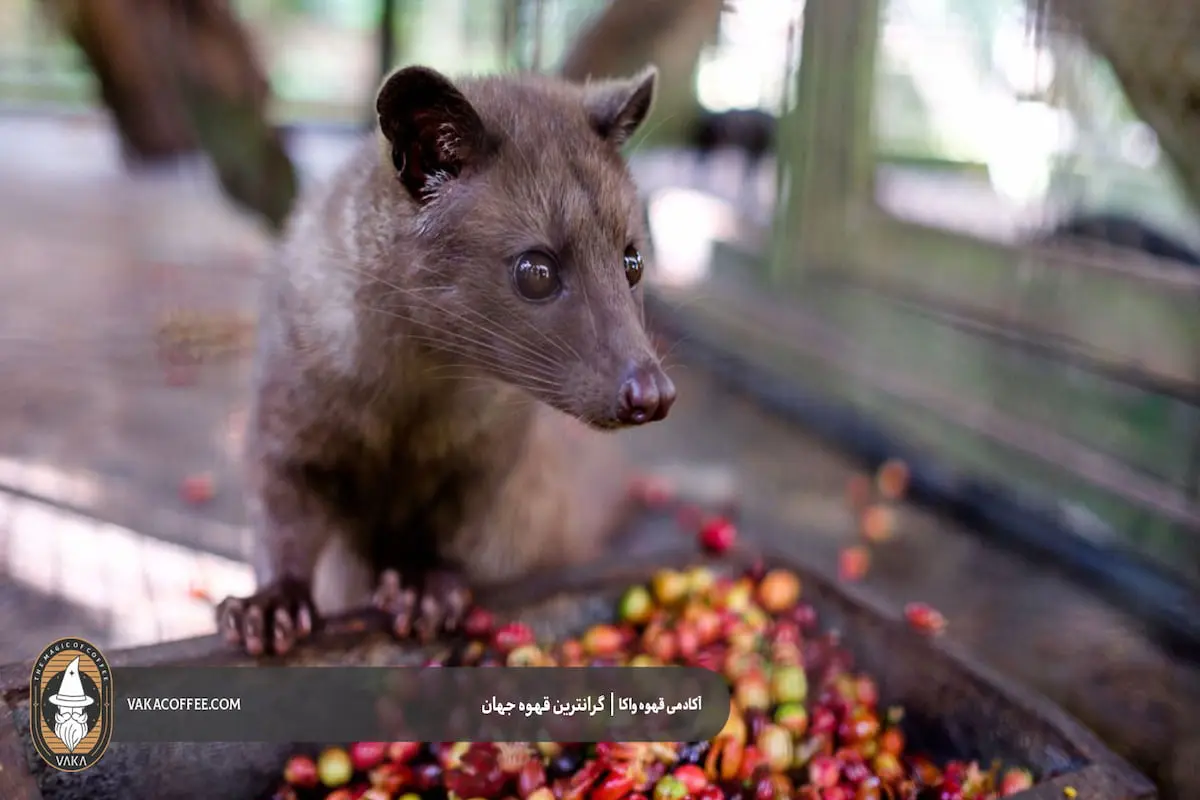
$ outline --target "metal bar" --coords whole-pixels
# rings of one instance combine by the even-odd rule
[[[813,272],[813,277],[845,285],[876,296],[885,301],[894,303],[953,328],[998,341],[1062,363],[1080,367],[1107,379],[1132,386],[1186,403],[1200,406],[1200,384],[1182,381],[1143,370],[1132,364],[1104,357],[1080,343],[1036,331],[978,312],[968,314],[936,299],[924,297],[894,287],[880,287],[839,270],[826,269]]]
[[[864,385],[927,409],[955,425],[1011,449],[1077,475],[1112,494],[1200,533],[1200,507],[1187,502],[1183,495],[1109,457],[1042,426],[1032,424],[985,406],[960,400],[905,373],[877,362],[870,349],[840,331],[790,307],[785,311],[766,302],[765,298],[748,298],[710,286],[706,288],[706,297],[720,296],[720,302],[704,302],[689,297],[689,307],[700,307],[729,325],[746,329],[757,326],[761,334],[786,342],[788,347],[821,361]]]

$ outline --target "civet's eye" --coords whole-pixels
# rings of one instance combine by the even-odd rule
[[[644,270],[644,263],[641,253],[633,246],[631,245],[626,248],[624,255],[624,267],[626,276],[630,287],[636,286],[642,278]]]
[[[534,302],[549,300],[558,294],[562,286],[557,262],[551,255],[540,251],[529,251],[522,254],[516,259],[513,269],[513,280],[516,290],[524,299]]]

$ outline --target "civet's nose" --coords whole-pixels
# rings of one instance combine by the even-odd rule
[[[660,420],[666,417],[676,398],[676,389],[673,383],[658,364],[647,364],[633,365],[627,372],[621,387],[618,402],[618,418],[623,424],[637,425]]]

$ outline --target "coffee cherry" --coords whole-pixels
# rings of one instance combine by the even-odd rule
[[[310,757],[302,755],[295,755],[288,760],[284,769],[284,779],[289,785],[299,788],[314,788],[320,781],[316,762]]]
[[[180,495],[186,503],[194,506],[206,504],[215,498],[215,479],[209,471],[186,476],[180,484]]]
[[[905,617],[910,627],[923,634],[932,635],[940,634],[946,628],[946,620],[941,613],[924,603],[914,602],[906,605],[904,611]]]
[[[354,770],[350,756],[344,749],[337,747],[331,747],[322,751],[317,760],[317,771],[321,783],[330,788],[338,787],[349,783]]]
[[[715,517],[702,524],[698,536],[700,545],[705,551],[717,555],[725,553],[735,545],[738,537],[738,531],[733,523],[722,517]]]
[[[758,602],[764,610],[773,614],[781,613],[794,607],[800,597],[801,585],[799,578],[792,572],[785,570],[771,570],[762,579],[758,586],[757,593]]]
[[[893,537],[895,529],[895,515],[892,509],[882,505],[872,505],[863,511],[860,522],[861,535],[869,542],[875,544],[886,542]]]
[[[381,762],[384,758],[388,747],[388,743],[382,742],[356,742],[351,745],[349,752],[354,771],[366,772]]]
[[[904,462],[897,459],[889,459],[879,469],[876,475],[876,483],[881,496],[888,500],[895,501],[902,499],[908,489],[910,478],[909,468]]]
[[[854,546],[843,549],[839,555],[838,570],[840,579],[847,581],[859,581],[865,576],[868,570],[870,561],[870,554],[866,547],[859,546]]]

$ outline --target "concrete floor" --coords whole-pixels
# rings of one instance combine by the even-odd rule
[[[245,352],[236,343],[249,325],[256,264],[268,243],[260,231],[228,206],[202,177],[128,180],[115,169],[102,129],[54,127],[54,137],[38,140],[38,127],[9,128],[0,120],[0,154],[23,153],[0,159],[0,242],[5,258],[0,287],[0,483],[53,502],[11,496],[0,506],[0,615],[0,663],[30,657],[54,636],[84,633],[102,647],[143,643],[199,633],[211,626],[203,593],[219,596],[245,585],[244,536],[235,460],[247,378]],[[1200,762],[1200,674],[1169,659],[1129,620],[1041,565],[1030,564],[918,509],[899,508],[897,539],[878,549],[865,585],[892,604],[924,599],[945,611],[951,636],[990,664],[1053,697],[1182,797],[1200,797],[1195,765]],[[814,559],[830,564],[857,534],[842,495],[856,467],[808,433],[782,423],[684,363],[674,365],[682,396],[669,421],[626,436],[632,456],[649,468],[708,465],[736,476],[747,505],[786,523],[809,543]],[[157,345],[181,338],[180,311],[201,315],[199,347],[209,362],[184,372],[163,365]],[[180,483],[191,474],[210,473],[217,493],[211,502],[195,508],[180,496]],[[305,160],[317,174],[337,160],[328,148]],[[107,591],[75,588],[80,576],[101,575]]]

